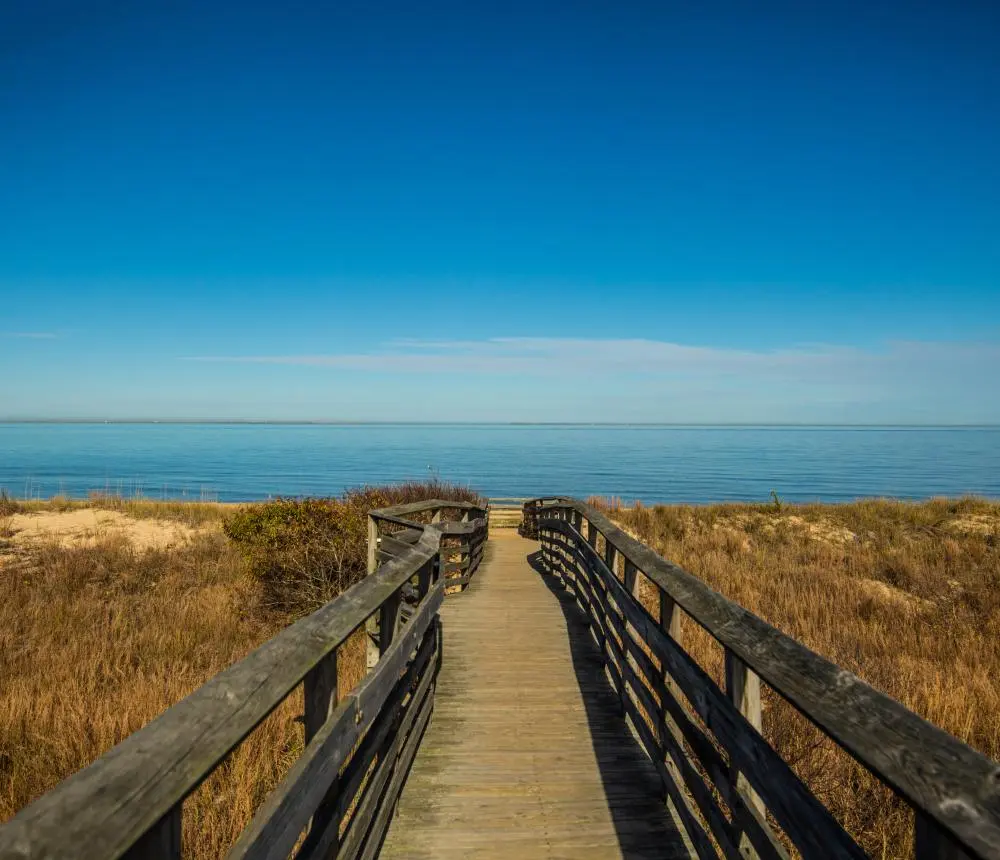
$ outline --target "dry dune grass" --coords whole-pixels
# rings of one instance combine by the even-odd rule
[[[914,504],[871,502],[834,506],[731,506],[612,509],[611,514],[633,532],[716,588],[995,759],[1000,753],[1000,505],[964,499]],[[221,533],[225,506],[167,506],[157,518],[157,503],[145,502],[130,510],[102,500],[100,506],[131,518],[165,519],[191,528],[187,539],[171,546],[142,549],[122,531],[110,531],[89,542],[19,542],[11,518],[46,506],[18,504],[0,510],[0,553],[15,548],[0,564],[0,678],[0,821],[91,761],[287,624],[291,616],[268,607],[239,554]],[[908,810],[775,696],[765,691],[765,734],[874,856],[908,856]],[[301,700],[299,693],[277,710],[185,804],[185,843],[190,857],[221,855],[302,749]],[[686,618],[684,636],[697,657],[717,677],[721,677],[722,650]],[[343,653],[345,688],[363,671],[363,650],[356,641]],[[80,505],[57,503],[71,514]]]
[[[89,763],[273,635],[313,605],[280,612],[265,597],[261,582],[249,574],[246,558],[223,534],[222,523],[231,506],[107,500],[22,503],[2,498],[0,512],[0,679],[0,822]],[[221,857],[302,750],[302,687],[277,709],[184,804],[185,857]],[[448,495],[476,497],[469,491],[436,483],[371,489],[353,495],[360,505],[396,494],[407,499]],[[341,693],[349,691],[365,673],[365,635],[362,629],[339,650],[338,662]],[[60,531],[59,519],[96,515],[115,514],[112,528]],[[177,540],[151,543],[143,539],[152,523],[170,535],[178,524],[185,528]],[[54,531],[26,533],[43,516]],[[365,547],[352,547],[351,557],[360,557],[364,575]]]
[[[753,506],[743,505],[634,507],[605,506],[620,524],[717,590],[862,678],[993,759],[1000,759],[1000,555],[1000,504],[967,498],[916,503],[868,501],[839,505]],[[765,689],[764,734],[870,853],[877,857],[910,857],[912,817],[907,807],[775,694]],[[718,644],[686,617],[683,632],[686,646],[716,679],[721,679],[723,656]]]
[[[279,630],[286,619],[254,613],[255,600],[236,556],[219,533],[201,535],[189,544],[167,550],[141,550],[119,535],[88,546],[65,547],[55,543],[34,547],[28,556],[0,573],[6,598],[0,606],[0,675],[6,680],[0,693],[0,821],[12,816],[18,809],[103,753]],[[302,734],[292,719],[302,709],[293,702],[280,709],[236,752],[220,774],[207,782],[185,808],[185,841],[195,856],[217,856],[219,848],[230,843],[257,804],[292,762]]]

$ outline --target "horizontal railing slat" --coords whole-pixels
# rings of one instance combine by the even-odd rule
[[[352,816],[349,826],[337,855],[337,859],[357,857],[363,847],[374,817],[382,798],[382,793],[387,781],[396,765],[399,754],[424,705],[429,709],[432,699],[433,673],[427,672],[424,676],[410,703],[402,720],[395,732],[386,754],[379,759],[376,769],[365,788],[363,796]]]
[[[411,652],[429,629],[442,603],[444,586],[439,581],[369,676],[349,694],[304,750],[282,782],[266,800],[229,854],[227,858],[282,858],[288,856],[302,830],[323,797],[358,737],[366,731],[380,711],[399,680],[399,673]]]
[[[619,528],[602,513],[578,500],[560,498],[533,509],[540,522],[567,527],[567,522],[550,517],[555,509],[574,512],[584,518],[636,568],[674,600],[685,612],[844,749],[967,848],[984,857],[1000,857],[1000,766],[872,687],[853,674],[817,654],[713,590],[691,574],[669,562]]]
[[[710,729],[761,795],[774,816],[800,849],[835,856],[862,858],[865,854],[830,813],[814,796],[787,764],[746,720],[701,667],[661,629],[641,605],[630,597],[622,584],[608,570],[596,552],[583,541],[583,551],[592,553],[591,561],[602,573],[603,580],[623,606],[629,607],[630,622],[684,692],[695,711]],[[571,535],[576,532],[566,521],[547,521],[542,519],[539,528],[555,528]]]
[[[662,671],[640,647],[634,635],[640,632],[633,625],[622,633],[627,653],[627,674],[629,691],[652,720],[663,711],[652,698],[654,693],[680,725],[705,771],[710,774],[715,787],[729,806],[732,813],[751,834],[760,856],[766,860],[784,860],[787,856],[765,821],[758,820],[741,797],[733,794],[730,788],[727,768],[721,756],[667,690],[662,677]],[[708,787],[688,754],[660,724],[656,736],[633,705],[630,711],[636,730],[642,739],[648,755],[653,759],[664,780],[675,780],[663,759],[664,748],[656,738],[663,737],[687,789],[696,801],[701,813],[710,824],[715,837],[727,856],[741,856],[734,846],[730,826]],[[583,551],[574,544],[574,558],[577,574],[601,575],[602,579],[613,576],[602,558],[589,565]],[[638,620],[643,626],[649,618],[643,609],[625,596],[624,586],[619,586],[622,590],[618,597],[626,618]],[[584,544],[596,558],[596,553],[588,544]]]
[[[385,519],[393,517],[400,517],[435,510],[450,509],[481,513],[484,517],[488,510],[484,507],[468,502],[433,499],[424,501],[409,503],[387,507],[372,511],[370,515]]]

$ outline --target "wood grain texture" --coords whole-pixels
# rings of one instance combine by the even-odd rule
[[[609,687],[599,652],[570,593],[553,576],[544,575],[527,563],[539,546],[510,533],[493,534],[483,567],[459,599],[447,601],[442,609],[443,663],[438,679],[433,715],[398,804],[398,814],[390,826],[381,854],[383,858],[523,857],[528,858],[616,858],[689,857],[690,851],[666,812],[657,771],[625,727],[617,694]]]

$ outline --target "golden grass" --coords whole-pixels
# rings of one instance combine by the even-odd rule
[[[613,518],[645,542],[716,589],[993,759],[1000,759],[1000,541],[1000,504],[973,499],[924,502],[868,501],[839,505],[742,505],[634,507],[605,506]],[[910,857],[912,818],[908,808],[769,689],[765,691],[764,734],[873,857]],[[714,678],[722,678],[722,648],[689,618],[684,618],[684,645]]]
[[[295,614],[276,610],[220,526],[239,507],[212,503],[161,502],[103,496],[23,502],[0,496],[0,676],[0,823],[95,759],[292,622]],[[184,804],[184,856],[214,858],[223,855],[304,748],[301,684],[231,755]],[[52,532],[48,540],[20,540],[11,523],[17,515],[71,513],[83,507],[114,511],[126,518],[167,520],[190,525],[190,536],[166,548],[140,548],[141,524],[68,542]],[[478,498],[470,490],[437,482],[362,489],[346,495],[355,507],[434,497]],[[367,636],[361,628],[338,650],[338,685],[343,696],[365,675]],[[358,558],[364,575],[366,530],[355,530],[350,556]],[[318,608],[302,605],[296,615]]]
[[[712,586],[993,758],[1000,756],[1000,505],[974,500],[923,503],[861,502],[852,505],[660,507],[609,510],[623,525]],[[130,516],[168,518],[202,526],[188,544],[141,552],[119,534],[89,546],[33,545],[0,566],[0,678],[0,821],[53,787],[281,629],[291,618],[263,606],[258,584],[247,577],[242,560],[213,524],[233,508],[213,504],[59,500],[47,503],[17,503],[20,512],[60,505],[108,505]],[[765,735],[874,857],[908,857],[910,816],[899,802],[771,692],[765,691]],[[185,805],[185,844],[191,857],[215,857],[226,850],[302,749],[301,692],[295,694],[258,728]],[[722,678],[722,653],[716,642],[685,618],[685,643],[714,677]],[[342,652],[342,693],[363,673],[364,644],[360,637]],[[0,519],[0,551],[10,537]]]
[[[164,550],[139,550],[120,534],[89,546],[33,545],[0,571],[0,678],[0,822],[92,761],[284,627],[292,619],[262,607],[257,585],[245,576],[242,560],[218,530],[200,531],[190,543]],[[217,857],[226,850],[303,749],[301,718],[303,708],[301,688],[260,725],[184,805],[185,856]],[[364,641],[353,641],[341,650],[341,692],[349,690],[364,672]]]

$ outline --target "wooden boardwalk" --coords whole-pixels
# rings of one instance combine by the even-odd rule
[[[539,545],[510,532],[492,532],[486,561],[465,593],[446,602],[442,610],[443,660],[432,717],[408,778],[380,856],[384,858],[478,857],[533,858],[655,858],[690,856],[668,814],[657,773],[625,725],[618,698],[606,679],[598,650],[572,597],[533,564]]]

